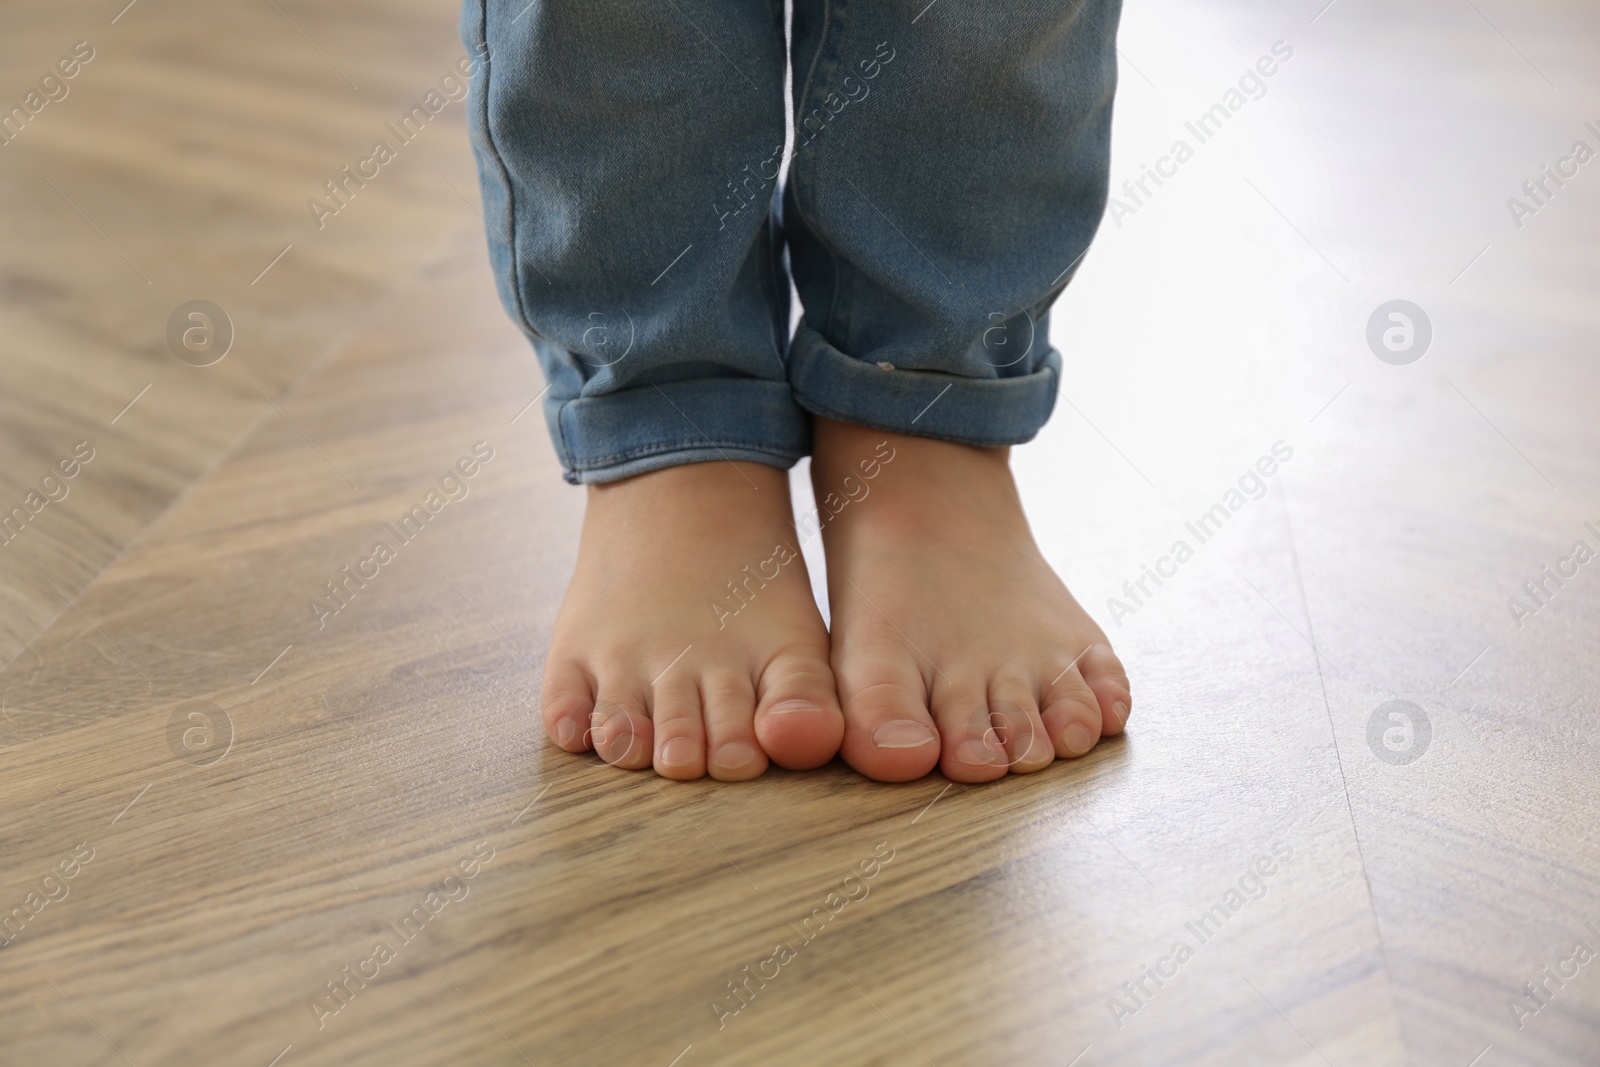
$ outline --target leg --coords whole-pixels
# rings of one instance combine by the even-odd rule
[[[487,55],[474,80],[475,137],[491,253],[503,302],[531,339],[549,382],[543,410],[569,480],[588,484],[588,505],[575,575],[558,615],[542,687],[546,733],[569,752],[594,748],[612,764],[680,777],[753,778],[768,765],[813,766],[832,757],[842,734],[823,627],[798,556],[784,470],[809,448],[808,418],[791,398],[783,358],[787,295],[770,203],[784,143],[782,3],[678,0],[655,6],[600,0],[467,0],[462,34],[470,50]]]
[[[614,0],[466,0],[462,29],[468,49],[486,53],[473,84],[474,134],[492,260],[503,304],[531,339],[550,385],[542,402],[552,438],[571,482],[602,483],[687,462],[734,458],[788,467],[809,448],[806,420],[789,396],[782,357],[788,298],[768,203],[783,143],[781,3],[717,4],[702,0],[643,5]]]
[[[789,374],[798,401],[815,415],[813,474],[819,499],[861,483],[866,459],[880,463],[866,501],[843,508],[824,530],[833,624],[833,662],[848,726],[842,754],[863,773],[890,781],[918,777],[938,763],[951,778],[978,782],[1084,753],[1103,735],[1120,732],[1131,704],[1127,678],[1102,633],[1052,572],[1032,540],[1008,468],[1007,446],[1031,439],[1053,409],[1061,359],[1048,343],[1048,308],[1086,250],[1105,205],[1117,1],[868,4],[857,0],[801,0],[796,12],[796,151],[783,219],[806,317],[794,341]]]

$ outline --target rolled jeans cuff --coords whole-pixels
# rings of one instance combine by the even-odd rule
[[[794,398],[803,408],[823,417],[885,430],[986,447],[1006,446],[1030,441],[1049,418],[1056,400],[1061,369],[1060,355],[1052,348],[1037,358],[1032,372],[1012,377],[968,377],[930,371],[889,368],[846,355],[829,344],[818,332],[803,323],[796,332],[789,360],[789,376]]]
[[[810,419],[794,402],[787,382],[733,377],[669,382],[594,396],[548,401],[546,414],[567,481],[573,484],[599,484],[686,463],[745,459],[786,470],[810,450]]]

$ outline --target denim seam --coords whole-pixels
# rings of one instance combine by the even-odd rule
[[[795,102],[796,118],[803,114],[805,104],[809,98],[817,67],[826,43],[828,29],[830,22],[830,0],[824,0],[823,23],[819,31],[817,48],[807,69],[805,81]],[[796,120],[796,130],[800,130],[800,123]],[[798,142],[796,151],[798,155],[799,148]]]
[[[699,441],[673,440],[635,446],[625,451],[583,458],[583,464],[613,464],[615,461],[652,455],[689,448],[735,448],[789,459],[803,457],[804,451],[791,452],[768,444],[728,439],[715,440],[703,439]],[[570,469],[592,469],[575,463],[563,464]]]
[[[844,414],[797,394],[796,399],[799,404],[815,414],[837,421],[916,436],[926,436],[931,438],[983,447],[996,447],[990,442],[959,435],[941,434],[937,435],[923,431],[870,423],[861,421],[859,416]]]
[[[493,76],[493,57],[489,55],[485,43],[484,80],[483,99],[478,103],[485,134],[485,143],[495,163],[499,178],[506,189],[508,224],[506,236],[509,251],[514,293],[520,325],[531,334],[537,334],[528,316],[523,296],[522,277],[517,256],[517,219],[515,187],[511,181],[489,115],[490,82]],[[480,35],[487,42],[487,0],[480,0]]]
[[[781,260],[783,241],[773,209],[773,200],[782,184],[781,168],[765,203],[763,223],[757,235],[762,262],[760,271],[766,290],[763,294],[769,312],[773,350],[782,370],[787,374],[786,323],[780,324],[779,303],[780,281],[784,295],[782,311],[787,312],[787,295],[788,277],[782,266]],[[784,0],[772,0],[769,4],[769,16],[783,34],[788,32],[783,20]],[[783,52],[787,64],[787,45]]]
[[[883,429],[887,431],[988,448],[1005,446],[997,446],[992,439],[987,440],[959,434],[935,433],[910,428],[865,422],[857,415],[844,414],[808,398],[797,392],[794,397],[800,406],[813,413],[837,421],[868,426],[875,429]]]
[[[783,241],[772,213],[770,202],[760,239],[764,245],[761,250],[763,263],[762,273],[765,279],[767,304],[772,313],[770,319],[773,349],[783,371],[787,373],[786,332],[786,322],[780,325],[778,312],[781,303],[783,311],[788,312],[787,290],[788,276],[783,270],[781,260]],[[783,287],[783,297],[780,302],[780,281]]]
[[[833,268],[833,283],[830,304],[830,324],[838,344],[844,344],[852,335],[853,312],[855,301],[853,288],[845,285],[846,276],[852,269],[850,265],[841,266],[838,256],[830,244],[829,255]],[[840,36],[848,36],[850,12],[848,0],[833,0],[838,13],[834,20],[841,25]],[[830,55],[831,74],[836,76],[842,71],[848,72],[848,66],[837,53]],[[834,139],[840,136],[839,126],[834,125]],[[826,112],[827,108],[825,101],[822,105]]]
[[[484,141],[488,154],[493,160],[506,197],[506,240],[509,254],[508,258],[518,323],[530,337],[539,336],[528,315],[523,292],[523,277],[518,256],[516,190],[504,161],[489,114],[490,88],[494,70],[493,59],[487,45],[489,31],[488,26],[487,0],[479,0],[479,38],[484,58],[483,91],[478,109],[484,132]],[[570,401],[562,401],[555,420],[556,449],[564,464],[571,454],[561,427],[560,413]]]
[[[811,201],[813,211],[808,213],[803,202],[807,194],[802,183],[798,180],[795,203],[803,222],[811,232],[816,243],[826,248],[832,267],[832,288],[824,320],[824,333],[837,335],[833,328],[838,300],[840,272],[837,256],[831,246],[821,239],[819,230],[809,224],[808,219],[816,207],[815,187],[819,182],[812,182]],[[796,155],[800,152],[799,134],[803,129],[803,117],[812,92],[817,69],[826,50],[833,17],[833,0],[823,0],[823,21],[818,33],[818,43],[808,68],[805,83],[795,105]]]
[[[814,414],[839,421],[863,425],[874,425],[859,414],[847,414],[806,395],[790,380],[790,394],[800,407]],[[967,435],[919,430],[909,426],[889,425],[886,419],[875,428],[984,447],[996,447],[992,439],[986,440]],[[1045,372],[1049,375],[1050,411],[1054,409],[1062,384],[1062,371],[1046,363],[1033,373]],[[959,382],[1007,381],[1017,379],[981,379],[950,375],[940,375],[953,378],[952,384]],[[824,347],[845,358],[852,358],[837,350],[824,337]],[[1042,428],[1042,424],[1033,431],[1034,436]],[[1048,342],[1045,351],[1051,351]],[[934,372],[913,372],[918,373],[938,373]]]

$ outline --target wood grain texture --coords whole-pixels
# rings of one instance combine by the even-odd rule
[[[449,4],[202,6],[142,0],[122,15],[76,3],[6,15],[0,57],[11,96],[80,38],[98,55],[0,157],[6,240],[0,247],[0,505],[9,506],[80,439],[97,450],[70,488],[0,552],[0,925],[19,908],[0,953],[0,1064],[554,1064],[1569,1065],[1600,1063],[1600,961],[1549,983],[1579,941],[1600,950],[1600,796],[1594,785],[1600,563],[1585,565],[1518,626],[1506,603],[1600,524],[1600,371],[1594,362],[1600,174],[1592,163],[1518,229],[1504,203],[1596,121],[1597,16],[1573,3],[1497,8],[1149,4],[1127,12],[1113,187],[1140,175],[1278,39],[1295,53],[1214,140],[1103,233],[1054,319],[1068,368],[1056,419],[1014,458],[1041,544],[1129,661],[1138,704],[1128,737],[1075,762],[987,786],[868,783],[842,765],[740,785],[665,782],[545,748],[535,714],[541,663],[582,517],[530,402],[542,386],[532,354],[494,300],[458,105],[320,232],[303,201],[458,57]],[[221,363],[195,369],[166,351],[166,315],[197,296],[227,308],[239,339]],[[1424,306],[1435,328],[1430,352],[1408,367],[1380,363],[1363,336],[1373,308],[1398,297]],[[1421,759],[1386,763],[1368,741],[1373,710],[1397,698],[1421,708],[1433,732]],[[386,530],[481,441],[494,457],[406,544]],[[1203,544],[1187,528],[1281,441],[1293,455]],[[336,614],[319,619],[311,604],[382,538],[396,553]],[[1182,538],[1194,556],[1132,603],[1124,589]],[[1544,1006],[1518,1020],[1507,1005],[1544,980]]]

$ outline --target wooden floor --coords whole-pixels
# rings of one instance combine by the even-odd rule
[[[461,57],[449,2],[96,3],[69,0],[0,15],[0,103],[8,108],[82,40],[94,54],[0,155],[0,512],[28,513],[0,550],[0,1057],[9,1065],[706,1064],[1391,1065],[1600,1064],[1599,563],[1578,564],[1574,543],[1600,550],[1600,162],[1531,200],[1521,186],[1600,136],[1600,11],[1563,2],[1137,4],[1126,13],[1113,181],[1117,205],[1056,319],[1068,374],[1055,421],[1015,459],[1042,543],[1130,663],[1137,705],[1129,736],[1069,765],[983,787],[868,783],[842,765],[740,785],[666,783],[546,749],[535,716],[540,664],[581,516],[582,494],[563,485],[533,399],[542,386],[532,354],[495,303],[460,104],[453,103],[320,231],[305,204]],[[336,615],[319,621],[309,605],[480,441],[494,459]],[[1368,347],[1368,318],[1396,298],[1424,308],[1433,337],[1421,360],[1393,366]],[[168,316],[202,298],[224,309],[235,339],[219,363],[168,350]],[[1281,40],[1291,52],[1203,145],[1187,128]],[[1189,528],[1278,445],[1293,455],[1203,543]],[[1182,138],[1195,150],[1162,185],[1123,193]],[[1161,585],[1136,583],[1182,539],[1194,550]]]

